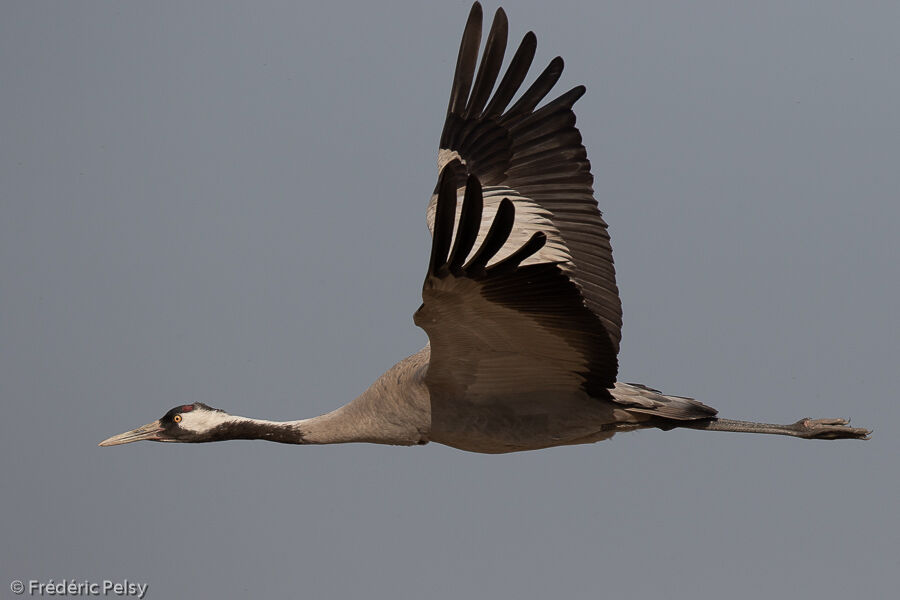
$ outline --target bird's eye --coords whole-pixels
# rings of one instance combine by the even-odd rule
[[[182,420],[182,416],[180,415],[176,415],[173,417],[173,421],[177,423],[181,422]]]

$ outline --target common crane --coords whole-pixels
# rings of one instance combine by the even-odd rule
[[[572,108],[586,90],[579,85],[537,109],[560,77],[564,60],[555,57],[511,106],[534,60],[536,36],[527,32],[497,85],[506,48],[508,23],[503,9],[497,9],[476,75],[483,9],[474,3],[463,34],[438,154],[439,179],[427,209],[427,224],[434,235],[416,324],[427,332],[429,345],[393,366],[356,399],[335,411],[309,419],[279,422],[235,416],[199,402],[175,407],[157,421],[102,441],[104,447],[144,440],[163,442],[208,442],[235,439],[257,439],[296,444],[324,444],[350,442],[415,445],[431,441],[474,452],[501,453],[597,442],[620,432],[649,428],[765,433],[817,439],[868,438],[869,430],[850,427],[845,419],[802,419],[788,426],[718,418],[716,410],[691,398],[668,395],[643,385],[616,381],[622,314],[607,228],[593,195],[591,171]]]

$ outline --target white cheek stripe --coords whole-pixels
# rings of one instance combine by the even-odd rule
[[[199,433],[208,431],[222,424],[236,420],[233,416],[223,412],[196,409],[192,411],[180,413],[182,418],[181,422],[178,424],[181,428],[194,433]]]
[[[281,422],[250,418],[232,415],[221,411],[213,411],[202,409],[194,409],[196,410],[180,413],[182,420],[178,424],[182,429],[198,434],[207,432],[223,424],[230,423],[252,422],[260,425],[300,427],[305,420],[289,421]]]

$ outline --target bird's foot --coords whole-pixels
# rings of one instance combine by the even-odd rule
[[[862,428],[855,428],[849,427],[849,420],[839,418],[831,419],[816,419],[804,418],[791,425],[791,428],[795,430],[797,437],[808,439],[868,439],[872,431]]]

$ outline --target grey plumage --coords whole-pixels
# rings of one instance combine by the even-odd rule
[[[326,415],[297,421],[275,422],[235,416],[199,403],[174,408],[157,421],[101,442],[106,447],[135,441],[206,442],[233,439],[256,439],[299,444],[358,442],[411,445],[432,441],[474,452],[499,453],[600,441],[620,432],[648,428],[684,428],[778,434],[820,439],[867,438],[868,430],[849,427],[844,419],[802,420],[789,426],[719,419],[715,410],[691,398],[666,395],[643,385],[616,382],[622,317],[607,227],[594,200],[590,167],[572,108],[586,90],[580,85],[537,108],[550,92],[563,70],[563,59],[556,57],[513,104],[535,57],[536,37],[526,33],[498,85],[509,29],[504,11],[497,11],[477,70],[482,18],[481,5],[475,3],[466,22],[438,154],[439,180],[425,215],[434,236],[420,306],[413,320],[428,333],[429,346],[395,365],[354,401]]]

